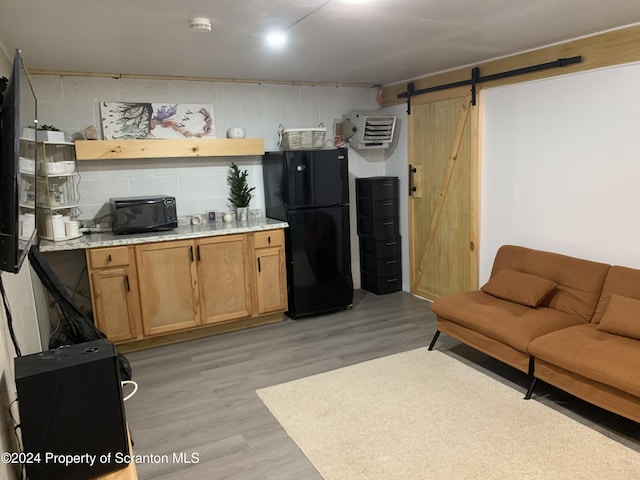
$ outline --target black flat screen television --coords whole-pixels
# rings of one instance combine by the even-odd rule
[[[36,239],[35,205],[36,197],[36,163],[37,149],[35,133],[37,126],[37,100],[24,64],[20,49],[16,51],[9,80],[3,78],[4,87],[0,113],[0,270],[14,273],[18,272],[29,249]],[[33,138],[21,138],[23,132],[33,131]]]

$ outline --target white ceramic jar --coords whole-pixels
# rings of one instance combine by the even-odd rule
[[[227,130],[227,138],[245,138],[246,134],[246,132],[244,128],[240,127],[232,127]]]

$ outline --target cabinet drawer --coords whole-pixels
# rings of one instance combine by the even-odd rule
[[[369,200],[377,200],[394,199],[398,198],[398,177],[371,177],[369,178],[362,178],[356,179],[356,194],[357,198],[363,198]]]
[[[120,266],[125,266],[130,264],[129,253],[128,247],[124,246],[119,247],[114,247],[91,249],[89,251],[89,255],[90,263],[92,268],[100,268]]]
[[[360,235],[360,253],[373,256],[379,259],[392,257],[396,256],[400,256],[401,250],[401,237],[399,236],[378,240],[370,236],[364,236]]]
[[[399,219],[395,218],[373,219],[373,217],[363,216],[358,216],[357,226],[359,235],[366,235],[371,236],[377,239],[381,239],[398,236],[400,234],[399,223]]]
[[[380,276],[401,275],[401,260],[400,256],[382,259],[377,258],[369,255],[361,255],[361,269],[366,271],[376,276]]]
[[[280,228],[279,230],[273,230],[258,232],[254,232],[254,248],[262,248],[278,246],[284,246],[284,239],[283,232]]]
[[[374,201],[359,198],[357,202],[357,209],[358,215],[369,216],[373,217],[374,219],[387,218],[393,217],[398,218],[399,214],[399,211],[397,199],[390,199]]]
[[[400,274],[396,275],[384,276],[379,277],[371,273],[365,271],[361,271],[361,285],[363,289],[379,295],[391,293],[399,291],[402,289],[402,277]]]

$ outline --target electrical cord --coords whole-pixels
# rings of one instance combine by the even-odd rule
[[[9,331],[17,357],[21,357],[22,356],[15,333],[13,326],[13,321],[8,301],[3,282],[2,275],[0,275],[0,290],[2,297],[7,320],[8,327]]]
[[[134,386],[134,387],[133,391],[123,398],[123,402],[126,401],[135,395],[138,390],[139,386],[138,386],[137,382],[136,382],[132,380],[126,380],[121,382],[121,383],[123,387],[128,384],[130,384]]]
[[[107,218],[111,219],[110,220],[110,223],[112,226],[115,221],[115,216],[111,213],[107,213],[95,219],[95,227],[99,227],[103,220]]]
[[[8,405],[8,410],[10,417],[14,424],[13,430],[16,438],[17,446],[19,452],[22,453],[23,449],[21,439],[18,434],[18,430],[22,427],[16,420],[14,415],[12,411],[12,406],[19,400],[16,398]],[[27,480],[26,469],[26,464],[22,462],[20,464],[20,480]]]
[[[73,220],[78,220],[83,213],[82,209],[78,206],[80,202],[81,198],[79,187],[81,180],[81,176],[76,165],[76,178],[73,183],[73,187],[75,191],[76,196],[75,209],[75,214],[74,218],[72,217]]]
[[[72,301],[75,305],[75,299],[76,295],[78,292],[78,288],[82,279],[83,275],[87,270],[87,268],[86,263],[79,275],[75,285],[73,288],[72,293]],[[83,297],[87,298],[91,298],[81,294]]]

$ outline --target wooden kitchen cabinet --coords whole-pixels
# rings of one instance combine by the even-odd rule
[[[136,261],[138,272],[143,331],[145,336],[173,332],[198,326],[200,322],[194,243],[191,239],[143,244],[135,247]]]
[[[287,288],[283,230],[273,230],[254,233],[254,262],[256,285],[256,295],[257,313],[262,314],[287,310]]]
[[[247,256],[247,234],[208,237],[204,239],[200,239],[195,241],[201,314],[202,324],[210,324],[227,321],[250,316],[252,312],[251,305],[250,271]]]
[[[278,320],[278,314],[287,310],[286,272],[283,229],[213,236],[184,240],[173,240],[126,246],[87,249],[87,257],[93,305],[98,327],[115,343],[153,340],[154,344],[164,341],[161,337],[185,338],[200,331],[226,331]]]
[[[91,249],[86,254],[94,316],[97,327],[114,343],[119,343],[142,337],[139,297],[134,247],[123,246]]]

